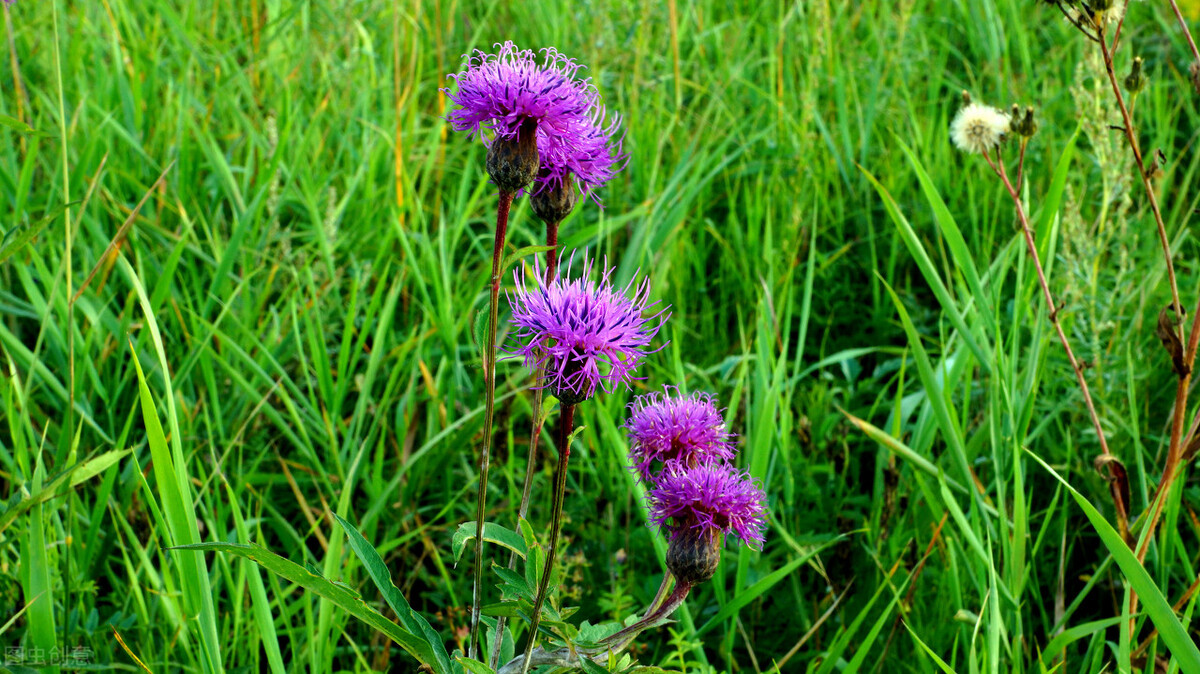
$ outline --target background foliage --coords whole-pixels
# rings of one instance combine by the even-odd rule
[[[888,671],[985,671],[1109,671],[1136,649],[1118,628],[1126,585],[1095,530],[1056,479],[1021,448],[1049,463],[1111,520],[1109,489],[1092,464],[1098,446],[1023,259],[1011,203],[982,162],[952,152],[946,130],[964,88],[986,102],[1036,104],[1042,128],[1028,150],[1026,190],[1068,329],[1088,370],[1113,450],[1128,468],[1135,514],[1148,504],[1163,456],[1173,377],[1152,328],[1167,297],[1158,247],[1090,47],[1051,10],[1030,0],[835,2],[330,3],[18,2],[4,10],[0,111],[39,132],[0,127],[0,207],[7,239],[37,233],[0,263],[0,645],[88,648],[92,662],[135,671],[212,670],[216,657],[230,671],[403,671],[413,660],[325,600],[230,556],[163,550],[185,541],[256,542],[385,608],[334,520],[343,516],[380,549],[397,585],[453,647],[465,639],[470,568],[452,565],[451,532],[471,514],[482,399],[473,318],[484,305],[494,196],[482,173],[483,147],[447,130],[442,87],[466,51],[510,38],[525,47],[553,46],[585,63],[610,108],[625,115],[630,167],[564,224],[563,243],[606,255],[620,282],[644,272],[674,314],[662,333],[671,343],[643,368],[646,391],[671,382],[718,394],[743,442],[739,462],[764,481],[774,514],[763,553],[729,550],[714,581],[694,591],[678,624],[642,640],[640,660],[679,670]],[[647,604],[659,585],[662,553],[624,464],[623,391],[584,406],[567,497],[566,601],[589,620],[620,619]],[[1168,161],[1161,187],[1185,305],[1198,295],[1197,246],[1186,221],[1196,206],[1196,109],[1181,34],[1165,3],[1133,3],[1117,67],[1141,53],[1153,80],[1136,105],[1146,147],[1163,148]],[[505,524],[520,497],[530,405],[523,369],[502,362],[491,518]],[[1170,603],[1197,578],[1200,491],[1192,475],[1179,482],[1146,568]],[[513,209],[513,246],[538,244],[541,229],[523,200]],[[553,453],[545,444],[532,521],[545,522]],[[143,368],[160,435],[144,424],[134,354]],[[942,198],[966,245],[948,238],[931,193]],[[971,267],[984,279],[980,297],[966,280]],[[946,284],[953,306],[937,295],[933,275]]]

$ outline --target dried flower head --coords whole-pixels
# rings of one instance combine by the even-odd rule
[[[667,466],[657,477],[657,483],[647,496],[651,522],[662,527],[671,539],[681,538],[712,540],[719,534],[731,533],[753,547],[761,549],[766,517],[765,494],[749,476],[727,463],[704,464],[693,466],[675,463]]]
[[[497,53],[491,54],[478,50],[472,55],[465,55],[466,69],[448,76],[456,81],[458,92],[442,89],[456,106],[447,116],[453,128],[481,138],[489,147],[497,140],[509,141],[518,138],[523,128],[536,127],[536,147],[540,162],[532,170],[544,169],[545,175],[537,177],[542,184],[560,184],[568,173],[573,173],[582,192],[586,193],[610,179],[620,167],[619,163],[625,158],[616,135],[620,126],[619,116],[604,122],[607,116],[590,79],[576,79],[580,65],[551,48],[542,49],[540,64],[532,50],[520,50],[511,41],[496,45]],[[484,132],[485,128],[491,132],[491,139]]]
[[[995,148],[1003,141],[1009,129],[1010,123],[1009,116],[996,108],[976,103],[970,103],[959,110],[952,122],[950,128],[951,139],[955,146],[964,152],[982,153]]]
[[[539,384],[566,404],[575,404],[593,396],[598,387],[611,392],[617,384],[627,384],[634,379],[633,372],[647,353],[650,342],[668,316],[665,309],[654,310],[658,302],[649,302],[649,281],[644,279],[638,286],[632,281],[623,289],[615,289],[610,282],[611,270],[606,268],[597,279],[591,261],[585,257],[581,277],[570,281],[571,262],[565,273],[547,283],[536,262],[530,275],[522,268],[514,272],[516,291],[509,294],[516,344],[508,353],[523,357],[525,362],[540,378]]]
[[[675,387],[664,387],[664,393],[652,393],[636,397],[628,407],[629,415],[625,425],[630,441],[630,457],[643,482],[650,482],[654,471],[671,462],[681,462],[687,466],[733,460],[735,448],[720,411],[716,407],[714,397],[706,392],[683,397]]]

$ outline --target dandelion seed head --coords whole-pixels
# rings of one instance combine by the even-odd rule
[[[1010,123],[1008,115],[996,108],[976,103],[970,103],[958,111],[950,126],[950,134],[953,144],[962,151],[974,153],[982,153],[995,148],[1003,141],[1009,129]]]

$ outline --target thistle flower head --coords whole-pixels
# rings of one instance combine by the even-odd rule
[[[658,303],[649,301],[649,282],[645,280],[635,286],[633,280],[623,289],[615,289],[610,282],[611,270],[605,269],[597,275],[591,260],[584,258],[582,275],[570,281],[571,262],[564,273],[547,284],[543,272],[535,262],[531,276],[520,269],[514,272],[516,291],[509,294],[516,345],[508,350],[511,355],[523,357],[525,362],[539,377],[539,386],[548,390],[565,404],[575,404],[593,396],[597,388],[610,392],[619,384],[629,385],[635,370],[649,350],[650,342],[668,316],[665,309],[654,310]]]
[[[628,160],[628,156],[622,149],[624,133],[621,127],[621,117],[615,114],[610,116],[604,107],[596,103],[588,111],[586,119],[575,125],[569,141],[550,147],[540,153],[541,171],[538,177],[539,190],[567,187],[570,177],[574,175],[576,184],[581,194],[590,196],[599,205],[595,190],[604,185],[620,171]]]
[[[651,522],[662,527],[672,540],[679,538],[713,540],[720,534],[731,533],[753,547],[761,549],[766,517],[765,494],[749,476],[727,463],[700,464],[695,466],[674,463],[668,465],[658,476],[656,485],[647,495]]]
[[[957,148],[965,152],[982,153],[995,148],[1003,141],[1010,127],[1009,117],[1004,112],[992,107],[976,103],[969,103],[958,111],[951,124],[950,131],[951,140]]]
[[[522,129],[536,125],[536,142],[540,165],[545,174],[537,179],[542,184],[560,184],[568,172],[574,174],[580,190],[585,193],[601,185],[614,175],[625,156],[620,150],[620,139],[614,140],[621,124],[618,116],[605,123],[606,113],[590,79],[576,79],[580,65],[551,48],[542,49],[540,63],[532,50],[521,50],[509,41],[496,46],[496,54],[479,51],[465,57],[465,69],[448,77],[456,81],[458,92],[442,89],[456,106],[446,117],[453,128],[477,136],[489,146],[497,140],[511,140],[518,137]]]
[[[663,466],[673,462],[679,462],[687,466],[733,460],[735,448],[720,410],[716,408],[714,396],[706,393],[697,393],[685,397],[672,387],[665,387],[663,393],[653,393],[636,397],[628,407],[629,415],[625,425],[630,441],[630,456],[638,473],[643,481],[649,483],[657,463]]]

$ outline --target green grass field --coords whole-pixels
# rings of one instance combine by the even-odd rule
[[[1141,535],[1166,458],[1177,379],[1154,328],[1170,297],[1163,254],[1097,49],[1048,5],[1030,0],[900,0],[896,2],[463,2],[16,2],[3,8],[0,80],[0,596],[0,671],[105,669],[162,672],[410,672],[418,663],[387,637],[311,590],[231,554],[167,550],[186,543],[257,543],[395,619],[334,515],[349,521],[380,551],[394,582],[451,651],[465,649],[471,597],[471,554],[455,565],[451,535],[473,515],[484,395],[474,317],[485,310],[496,196],[483,171],[484,147],[449,129],[442,87],[467,51],[511,39],[523,47],[553,46],[586,64],[608,107],[624,116],[629,166],[562,225],[561,244],[606,257],[620,283],[644,273],[672,314],[636,386],[581,405],[565,510],[564,586],[554,604],[580,607],[572,621],[619,621],[644,608],[659,587],[665,549],[627,469],[624,407],[633,394],[672,384],[717,394],[742,445],[738,464],[763,481],[772,513],[762,553],[728,544],[715,578],[694,590],[673,625],[642,635],[633,651],[640,663],[680,672],[1200,672],[1192,618],[1200,560],[1200,484],[1187,467],[1169,492],[1142,568],[1123,545],[1097,437],[1041,296],[1009,195],[981,158],[955,151],[947,131],[964,89],[986,103],[1036,105],[1040,129],[1028,146],[1023,190],[1065,331],[1082,361],[1111,451],[1127,472],[1133,537]],[[1157,186],[1184,305],[1195,313],[1200,252],[1190,224],[1200,196],[1199,99],[1188,81],[1189,49],[1168,2],[1132,2],[1115,62],[1120,74],[1141,54],[1151,82],[1133,107],[1143,146],[1166,157]],[[488,519],[512,527],[525,469],[531,404],[527,370],[501,360]],[[555,457],[546,434],[530,521],[546,531]],[[510,250],[541,243],[542,225],[519,198],[509,227]]]

